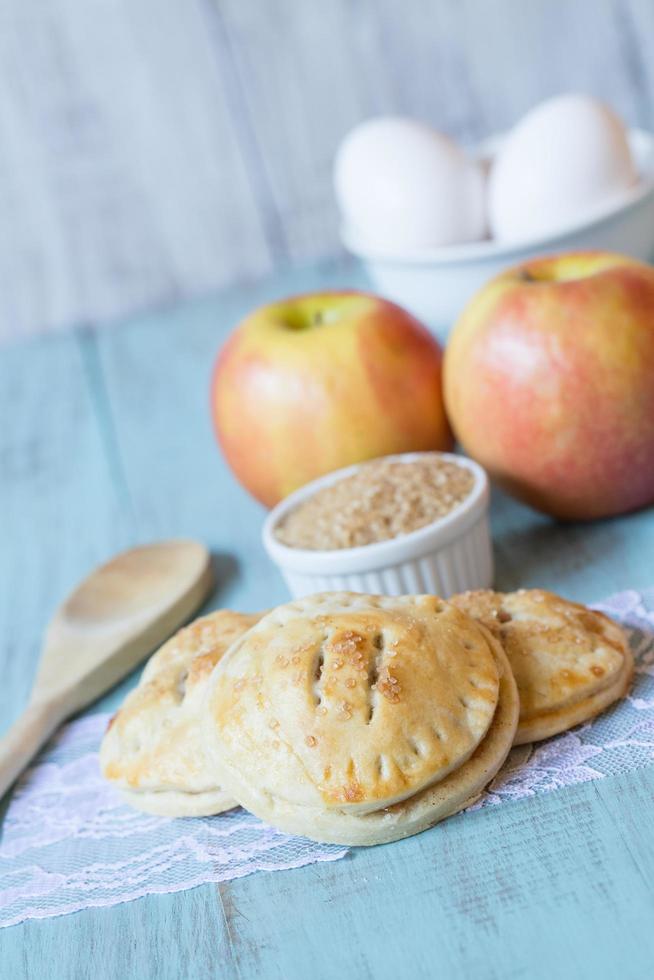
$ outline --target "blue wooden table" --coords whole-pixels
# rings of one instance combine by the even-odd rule
[[[642,978],[654,973],[654,768],[584,784],[526,801],[461,815],[422,835],[388,846],[356,850],[343,861],[273,874],[259,874],[227,883],[0,930],[0,978],[176,978],[180,977],[341,978]],[[0,351],[0,729],[6,728],[26,703],[43,627],[58,601],[93,565],[132,543],[181,535],[203,539],[215,553],[220,583],[209,605],[255,610],[287,598],[284,585],[262,551],[258,535],[264,511],[236,485],[215,447],[208,414],[208,384],[214,354],[229,330],[251,306],[299,290],[362,284],[357,267],[329,264],[96,332],[92,328]],[[654,585],[654,511],[587,526],[559,526],[496,493],[492,507],[499,588],[541,585],[581,600],[597,599],[624,588]],[[93,710],[112,708],[135,680],[131,677]]]

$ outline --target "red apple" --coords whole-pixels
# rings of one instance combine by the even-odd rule
[[[212,387],[212,409],[218,438],[230,466],[241,483],[264,504],[272,506],[296,488],[329,471],[370,458],[398,452],[450,448],[451,436],[443,406],[441,382],[442,354],[438,343],[419,322],[397,305],[372,295],[358,292],[329,292],[295,297],[257,309],[238,326],[217,357]]]
[[[453,429],[467,451],[507,488],[538,509],[563,519],[592,519],[632,510],[654,501],[654,268],[624,256],[600,252],[568,254],[537,260],[509,270],[486,285],[466,307],[451,336],[445,357],[445,399]]]

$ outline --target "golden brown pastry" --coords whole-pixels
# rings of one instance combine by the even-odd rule
[[[273,609],[239,641],[234,644],[213,673],[204,713],[205,745],[220,783],[243,805],[267,821],[287,831],[319,840],[351,844],[376,844],[417,833],[472,801],[499,769],[513,741],[519,709],[515,684],[502,648],[488,632],[455,607],[432,596],[381,597],[349,593],[323,593]]]
[[[451,601],[491,631],[503,645],[515,676],[520,697],[520,717],[515,744],[539,740],[564,731],[591,718],[627,693],[633,671],[633,660],[624,631],[605,615],[542,590],[522,590],[506,594],[483,590],[456,595]]]
[[[138,809],[172,817],[214,814],[237,805],[219,785],[205,755],[200,719],[208,679],[216,664],[231,644],[256,623],[259,617],[227,611],[219,611],[201,618],[177,633],[152,656],[144,670],[139,684],[127,697],[123,705],[111,721],[101,747],[100,759],[103,775],[120,789],[126,801]]]

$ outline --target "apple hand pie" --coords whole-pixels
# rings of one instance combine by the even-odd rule
[[[326,842],[375,845],[417,833],[472,802],[497,772],[513,743],[519,708],[515,683],[502,647],[488,631],[452,605],[432,596],[383,597],[348,593],[324,593],[293,602],[269,612],[229,650],[214,671],[204,710],[204,741],[219,783],[253,813],[281,829]]]
[[[256,623],[259,616],[220,611],[201,618],[177,633],[154,654],[146,665],[139,684],[127,697],[122,707],[112,719],[101,746],[100,761],[103,775],[118,787],[126,801],[139,810],[174,817],[215,814],[238,805],[218,784],[204,750],[200,721],[207,683],[213,669],[230,645]]]
[[[492,632],[504,647],[517,683],[520,699],[520,715],[515,744],[537,741],[564,731],[593,717],[626,694],[633,674],[633,659],[624,631],[606,616],[546,591],[533,589],[504,594],[487,590],[469,592],[453,597],[451,601]]]

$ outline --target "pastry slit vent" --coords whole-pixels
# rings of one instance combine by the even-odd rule
[[[316,656],[314,666],[314,677],[313,692],[316,706],[320,706],[322,703],[322,677],[325,659],[324,651],[321,647]]]
[[[391,766],[388,757],[385,755],[380,755],[378,759],[378,770],[380,775],[382,779],[387,780],[391,775]]]
[[[180,675],[177,682],[177,688],[176,690],[178,702],[183,702],[186,692],[186,682],[188,677],[189,671],[185,669]]]
[[[377,685],[384,654],[384,638],[382,633],[377,633],[373,639],[372,644],[374,651],[369,663],[368,676],[368,724],[372,721],[378,699],[377,692]]]

